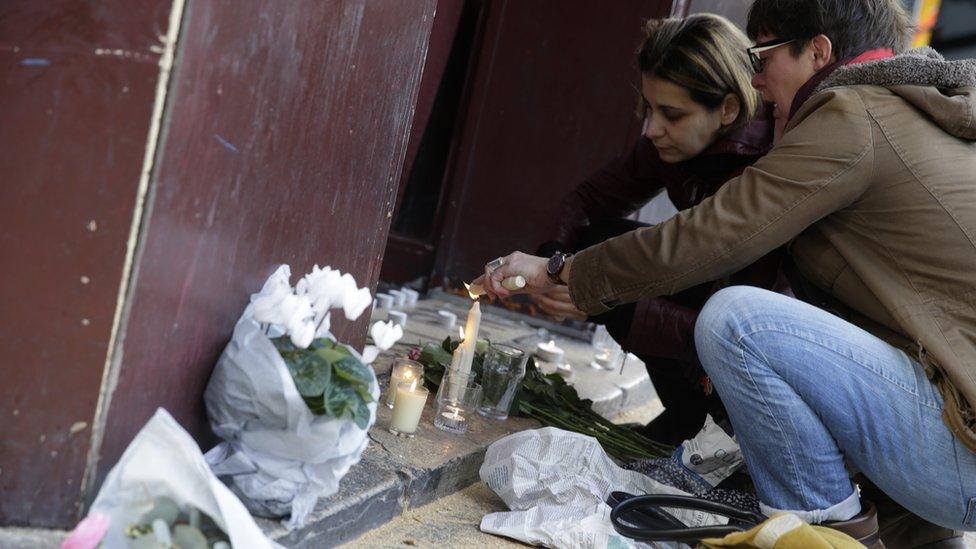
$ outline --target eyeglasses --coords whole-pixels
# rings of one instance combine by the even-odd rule
[[[760,53],[771,50],[778,47],[795,41],[795,39],[775,39],[760,43],[746,49],[750,62],[755,73],[759,74],[763,72],[765,66],[766,58],[760,57]]]

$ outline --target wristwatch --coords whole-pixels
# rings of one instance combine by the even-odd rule
[[[552,255],[548,261],[546,270],[548,278],[553,284],[565,286],[568,284],[559,277],[565,265],[566,259],[572,255],[558,251]]]

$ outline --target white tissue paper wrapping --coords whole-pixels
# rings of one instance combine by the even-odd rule
[[[289,529],[300,527],[307,522],[317,500],[337,492],[340,480],[359,459],[368,442],[367,430],[375,421],[380,391],[375,375],[370,367],[370,419],[366,429],[359,429],[351,419],[338,419],[313,414],[298,392],[286,365],[273,344],[253,318],[253,305],[249,305],[235,327],[232,339],[219,359],[205,393],[205,401],[212,430],[224,441],[205,455],[217,475],[226,480],[252,513],[262,516],[291,516],[285,526]],[[350,348],[356,358],[362,360],[361,356]]]
[[[612,491],[621,491],[637,495],[650,494],[688,494],[683,491],[660,483],[646,476],[617,466],[606,453],[595,438],[551,427],[520,432],[498,440],[487,449],[485,460],[479,472],[481,478],[508,506],[511,511],[487,514],[482,520],[480,528],[484,532],[509,537],[526,543],[548,547],[594,549],[633,547],[686,547],[682,544],[639,542],[617,534],[609,519],[611,508],[604,502]],[[728,523],[728,518],[698,511],[673,509],[671,513],[690,527]]]
[[[168,412],[160,408],[135,437],[118,462],[107,475],[89,511],[90,515],[96,513],[109,516],[110,524],[101,545],[108,549],[128,549],[130,540],[125,535],[125,529],[138,523],[142,516],[153,508],[157,498],[168,497],[185,509],[192,506],[209,516],[227,535],[233,548],[250,549],[269,549],[281,547],[265,536],[241,502],[211,471],[198,446]]]

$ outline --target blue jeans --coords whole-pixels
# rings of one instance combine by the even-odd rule
[[[727,409],[765,513],[788,510],[811,523],[852,518],[860,511],[860,501],[849,474],[852,469],[862,472],[895,501],[930,522],[958,530],[976,530],[976,455],[956,440],[941,419],[943,400],[937,388],[928,380],[921,366],[901,351],[853,325],[806,303],[769,291],[743,286],[727,288],[715,294],[706,304],[697,322],[695,334],[699,357]]]

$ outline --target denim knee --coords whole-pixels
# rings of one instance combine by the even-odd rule
[[[709,368],[715,366],[718,360],[714,360],[720,353],[728,352],[728,343],[735,341],[737,328],[747,313],[756,309],[756,304],[770,292],[750,286],[731,286],[718,291],[709,298],[697,318],[695,328],[695,344],[699,359],[706,371],[710,374]]]

